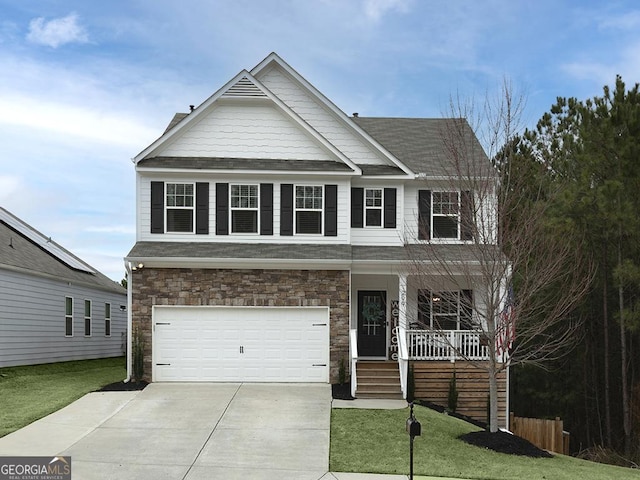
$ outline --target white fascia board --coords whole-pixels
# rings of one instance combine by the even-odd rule
[[[353,131],[373,147],[379,151],[396,166],[405,172],[408,176],[412,176],[416,174],[399,160],[385,148],[354,122],[339,108],[329,99],[317,89],[279,56],[275,53],[272,53],[251,70],[251,74],[256,76],[273,62],[277,63],[291,78],[320,100],[323,105],[339,119],[342,123]]]
[[[231,258],[210,258],[188,257],[171,258],[169,257],[128,257],[124,259],[130,262],[134,265],[143,264],[143,268],[194,268],[217,269],[229,269],[233,268],[242,269],[293,269],[316,270],[349,270],[351,266],[351,260],[304,259],[261,259],[249,258],[245,259]]]

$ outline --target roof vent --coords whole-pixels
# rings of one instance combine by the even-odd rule
[[[222,96],[225,97],[266,97],[267,95],[247,77],[243,77],[228,89]]]
[[[351,115],[355,118],[358,118],[359,117],[359,113],[357,112],[355,112]]]

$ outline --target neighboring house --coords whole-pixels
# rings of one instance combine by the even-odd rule
[[[75,360],[122,356],[126,347],[126,290],[59,245],[4,209],[0,207],[0,367],[48,363]]]
[[[478,361],[488,357],[477,333],[467,330],[459,299],[473,295],[472,289],[447,293],[449,310],[437,309],[431,300],[444,292],[424,292],[409,270],[407,250],[413,244],[430,244],[452,262],[461,258],[470,244],[460,221],[467,192],[452,189],[441,135],[442,119],[349,117],[273,52],[249,72],[245,69],[189,114],[176,114],[163,135],[134,158],[136,177],[137,242],[125,259],[130,267],[131,331],[139,330],[145,338],[145,367],[147,379],[154,381],[337,382],[345,371],[356,396],[407,396],[406,362],[415,360],[417,390],[424,398],[446,402],[448,383],[455,366],[460,390],[466,379],[473,378],[473,404],[466,411],[485,418],[487,386],[481,375],[443,348],[419,352],[415,347],[429,341],[427,333],[410,330],[415,319],[431,322],[438,317],[449,334],[471,339]],[[466,122],[458,123],[484,163],[490,164]],[[504,377],[501,384],[502,413],[506,413]],[[431,377],[440,380],[425,390]]]

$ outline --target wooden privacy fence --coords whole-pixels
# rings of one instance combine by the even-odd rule
[[[569,447],[570,433],[563,430],[563,421],[558,417],[554,420],[547,420],[531,418],[517,417],[511,411],[510,416],[509,428],[512,433],[531,442],[539,448],[561,454],[569,455]]]

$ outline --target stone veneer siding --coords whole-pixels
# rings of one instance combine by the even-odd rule
[[[145,338],[144,369],[146,380],[151,381],[152,367],[152,305],[203,306],[330,306],[330,383],[337,383],[340,361],[344,360],[345,366],[349,366],[349,270],[279,270],[143,268],[132,272],[132,317],[133,329],[139,328]]]

